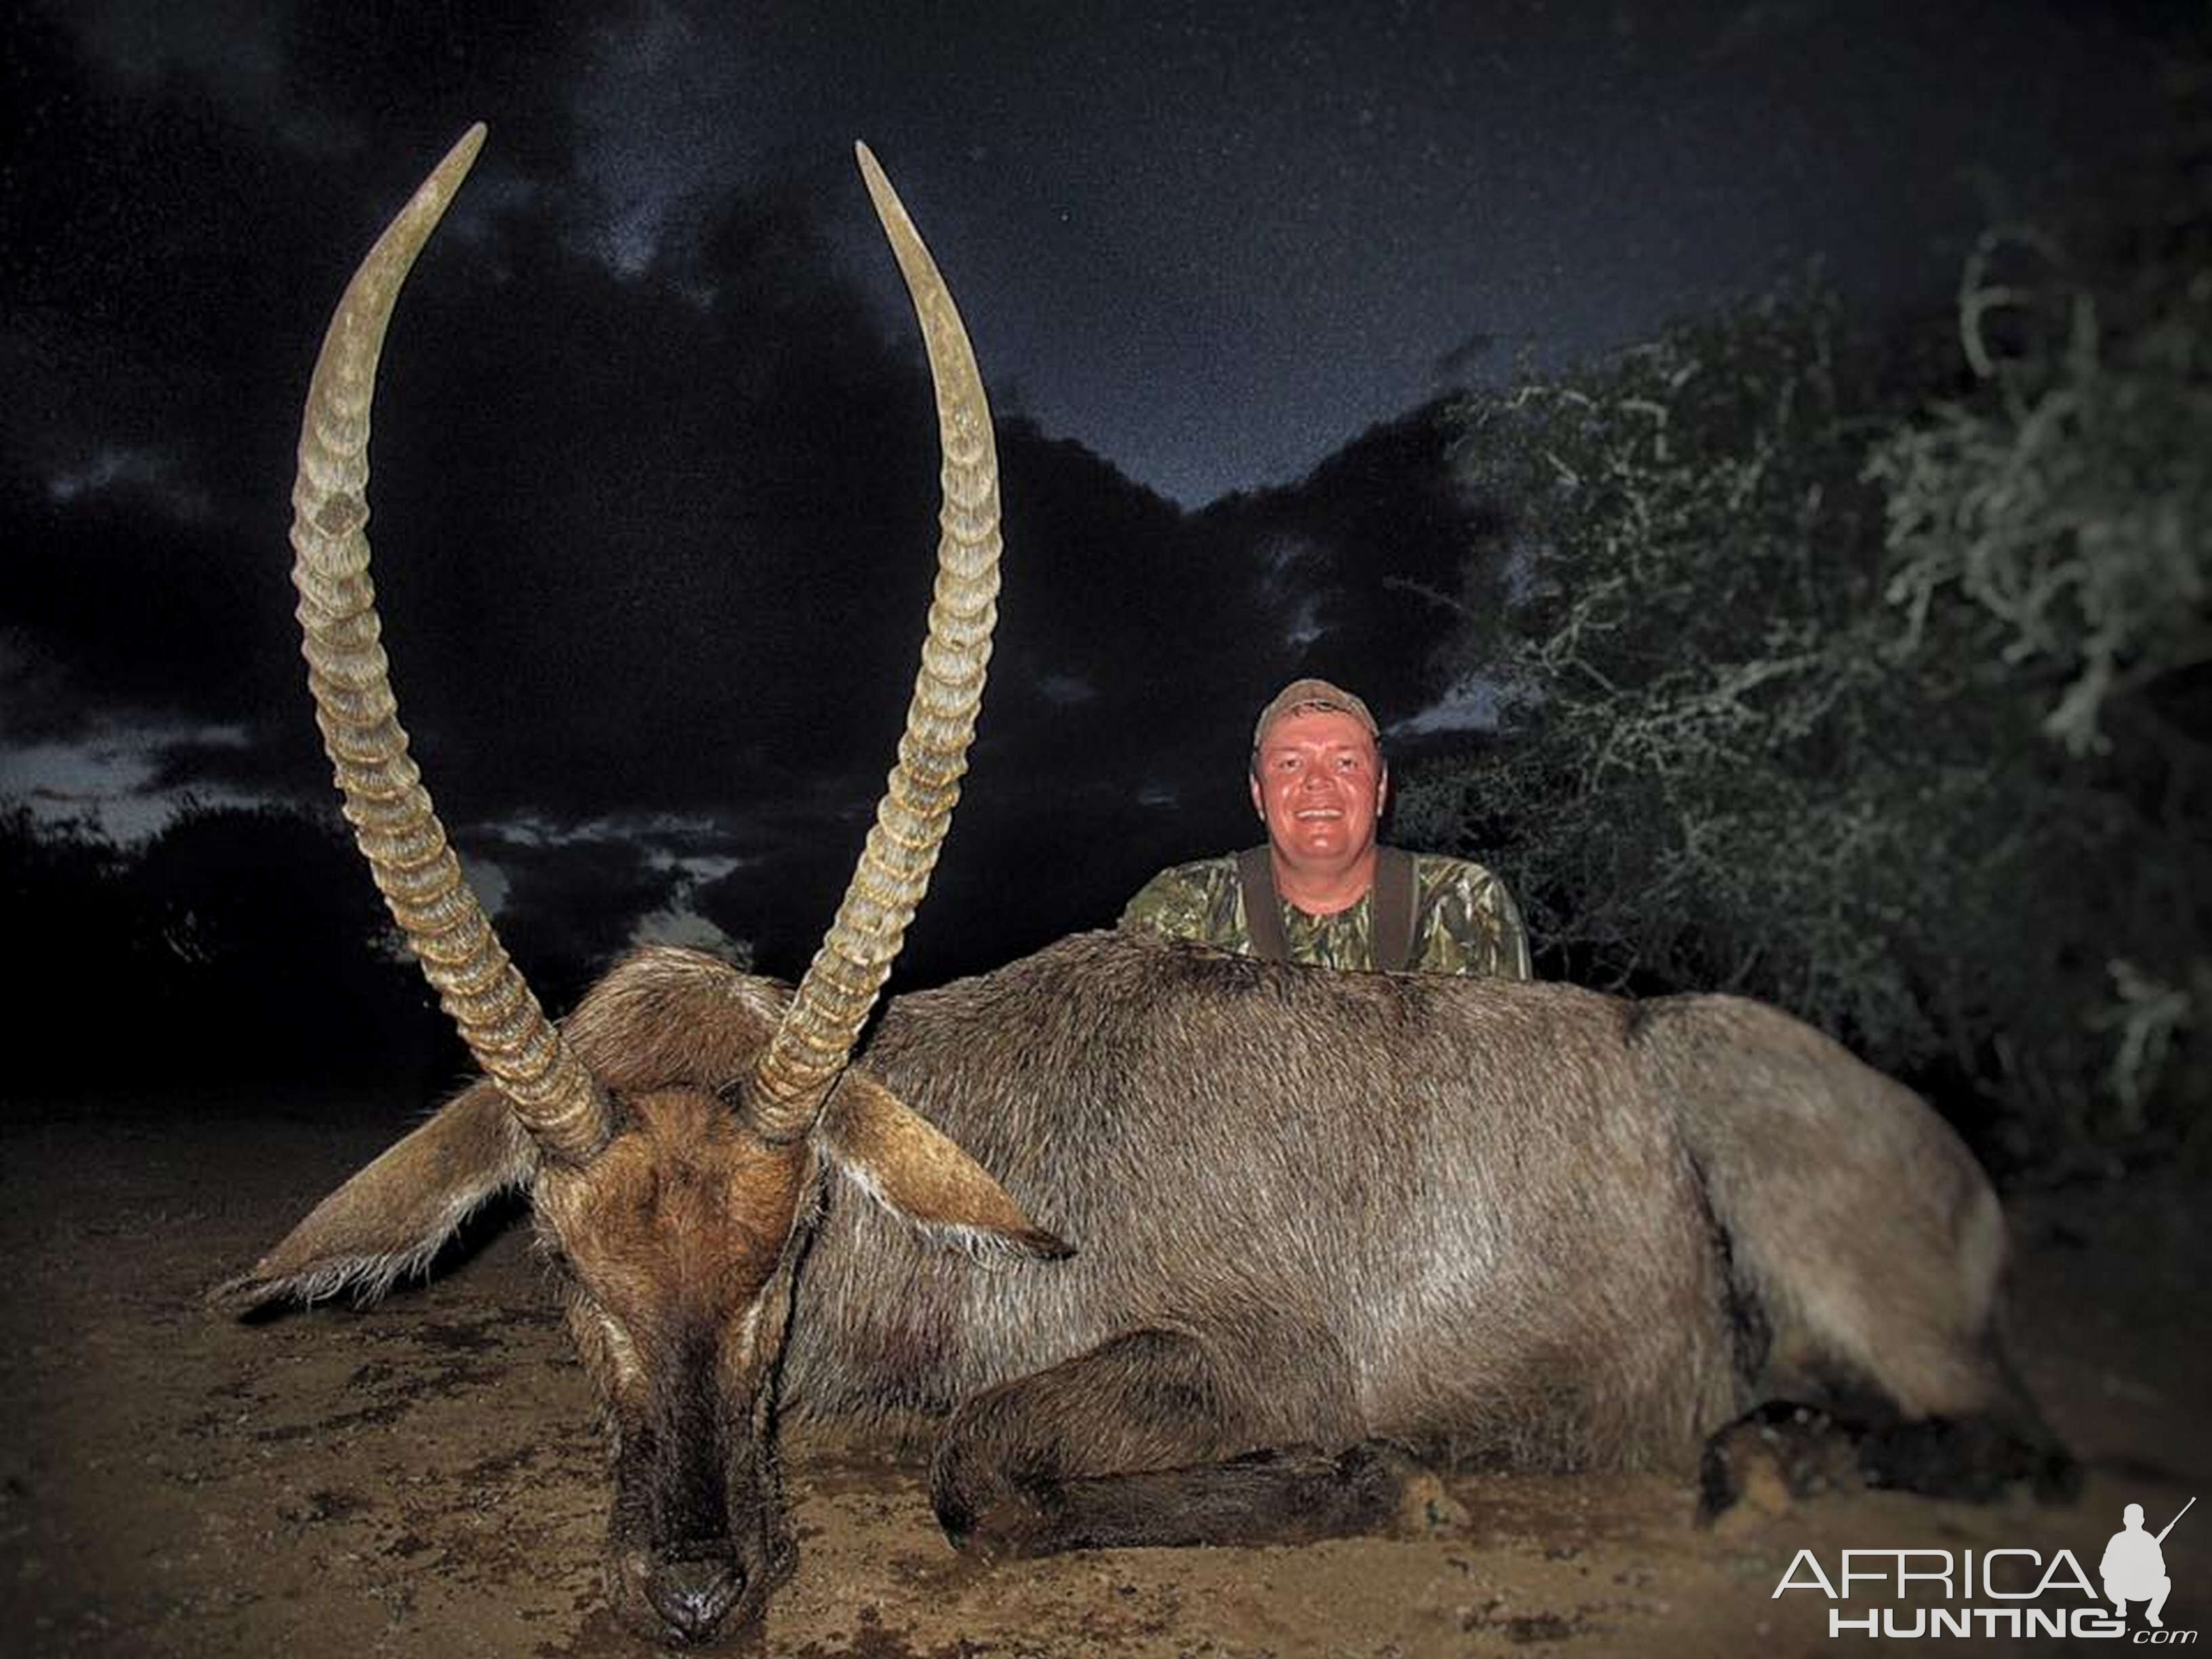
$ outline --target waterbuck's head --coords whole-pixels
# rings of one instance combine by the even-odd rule
[[[258,1264],[216,1293],[230,1307],[382,1290],[428,1260],[471,1210],[500,1190],[523,1188],[570,1285],[569,1326],[601,1395],[614,1464],[607,1579],[617,1613],[641,1631],[690,1643],[750,1623],[790,1559],[769,1437],[773,1382],[802,1249],[830,1161],[921,1226],[1031,1257],[1064,1254],[965,1154],[896,1100],[850,1056],[932,871],[956,797],[982,691],[998,582],[997,462],[982,386],[959,317],[926,248],[866,149],[859,162],[919,314],[937,390],[945,491],[936,599],[899,754],[855,873],[823,946],[795,992],[687,951],[645,951],[617,967],[559,1028],[544,1015],[464,881],[398,726],[368,568],[367,451],[376,359],[402,280],[469,168],[483,136],[475,128],[448,155],[370,251],[337,307],[314,372],[300,443],[292,544],[310,686],[349,819],[395,919],[486,1076],[329,1197]]]

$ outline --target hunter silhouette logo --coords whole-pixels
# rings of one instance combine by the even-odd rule
[[[2154,1537],[2143,1530],[2144,1511],[2141,1504],[2129,1504],[2123,1513],[2124,1529],[2111,1536],[2099,1569],[2106,1593],[2119,1618],[2125,1620],[2128,1601],[2146,1600],[2149,1604],[2143,1616],[2153,1628],[2164,1628],[2160,1613],[2171,1589],[2171,1580],[2166,1571],[2161,1547],[2166,1536],[2195,1502],[2194,1495]]]
[[[2075,1552],[2063,1547],[2049,1554],[2023,1547],[1952,1552],[1942,1548],[1844,1549],[1832,1573],[1811,1549],[1799,1549],[1771,1594],[1775,1599],[1794,1591],[1811,1591],[1826,1600],[1830,1638],[1855,1635],[1901,1638],[1959,1637],[2126,1640],[2132,1645],[2189,1645],[2197,1640],[2196,1630],[2166,1630],[2161,1615],[2172,1587],[2162,1553],[2163,1541],[2196,1501],[2193,1495],[2156,1534],[2148,1532],[2142,1504],[2125,1505],[2122,1530],[2111,1535],[2098,1565],[2101,1592]],[[2142,1626],[2131,1631],[2127,1621],[2130,1602],[2145,1603]],[[1893,1604],[1865,1606],[1869,1595]]]

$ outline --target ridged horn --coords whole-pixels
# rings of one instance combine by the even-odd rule
[[[946,832],[980,707],[995,617],[1000,536],[997,464],[990,413],[971,347],[952,299],[921,237],[867,147],[860,143],[856,158],[900,268],[922,331],[935,392],[942,458],[939,561],[928,630],[897,756],[859,862],[835,918],[746,1089],[739,1091],[758,1133],[773,1142],[789,1142],[807,1134],[849,1057],[926,889]]]
[[[474,161],[486,132],[480,123],[462,137],[380,238],[349,283],[329,327],[314,372],[300,435],[291,535],[303,646],[319,726],[352,830],[390,912],[480,1067],[498,1084],[521,1122],[548,1156],[571,1163],[586,1160],[605,1139],[610,1116],[602,1094],[514,969],[461,872],[399,726],[368,569],[368,451],[375,371],[386,327],[404,279]]]

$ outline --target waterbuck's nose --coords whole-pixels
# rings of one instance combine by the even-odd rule
[[[688,1559],[665,1559],[657,1563],[647,1583],[647,1595],[670,1632],[687,1639],[696,1639],[709,1634],[738,1599],[744,1586],[744,1576],[725,1553]]]

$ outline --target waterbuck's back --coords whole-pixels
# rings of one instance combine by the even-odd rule
[[[1206,1336],[1275,1413],[1278,1443],[1387,1433],[1561,1462],[1673,1462],[1732,1406],[1722,1285],[1706,1217],[1666,1101],[1639,1078],[1624,1005],[1567,987],[1427,977],[1321,975],[1145,938],[1098,933],[1072,938],[992,974],[894,1002],[864,1056],[870,1071],[975,1155],[1036,1218],[1079,1246],[1072,1261],[992,1271],[914,1237],[849,1188],[838,1192],[803,1277],[787,1375],[787,1403],[799,1413],[867,1413],[890,1405],[944,1410],[985,1387],[1056,1363],[1131,1329],[1164,1328]]]

